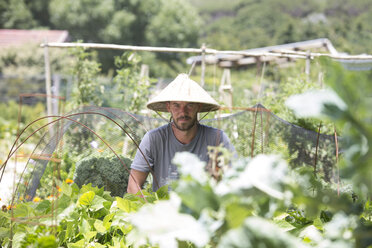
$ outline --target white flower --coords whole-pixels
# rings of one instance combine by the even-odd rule
[[[323,238],[321,232],[313,225],[311,225],[307,227],[300,232],[299,237],[304,238],[306,237],[310,239],[310,240],[314,242],[319,243],[323,241]]]
[[[216,192],[221,195],[255,187],[268,194],[274,197],[279,199],[283,199],[284,195],[278,189],[281,182],[286,179],[287,170],[287,166],[285,162],[275,155],[266,155],[260,154],[253,159],[237,177],[225,180],[223,180],[217,185]]]
[[[287,170],[287,166],[285,162],[275,155],[261,155],[256,156],[249,165],[247,169],[244,173],[254,186],[259,189],[274,197],[279,198],[283,198],[283,193],[277,190],[280,183],[286,178]]]
[[[201,211],[201,212],[198,222],[202,224],[209,233],[211,236],[215,235],[216,231],[223,225],[224,221],[223,221],[225,214],[225,212],[223,211],[215,212],[209,208],[206,208]],[[213,214],[213,218],[212,216]]]
[[[111,205],[110,210],[112,210],[116,208],[117,206],[117,201],[113,201],[113,203]]]
[[[205,184],[207,182],[208,178],[208,177],[205,171],[205,162],[199,160],[199,158],[194,154],[187,152],[179,152],[175,154],[175,156],[172,162],[177,165],[178,165],[178,169],[181,175],[184,176],[190,175],[190,176],[201,184]]]
[[[91,147],[95,149],[99,148],[98,147],[98,142],[94,140],[90,142]]]
[[[171,194],[170,200],[166,201],[160,201],[155,204],[144,205],[139,211],[130,216],[130,222],[136,227],[137,231],[136,237],[133,237],[133,234],[127,237],[137,246],[144,244],[144,240],[139,240],[138,235],[142,238],[147,237],[148,242],[152,245],[159,245],[160,248],[169,248],[178,247],[177,240],[190,241],[199,247],[204,246],[208,243],[209,239],[208,233],[202,225],[190,215],[184,214],[178,212],[180,202],[175,194]]]
[[[286,101],[286,106],[293,110],[297,116],[306,118],[307,117],[323,117],[324,104],[331,104],[335,105],[342,110],[346,110],[347,106],[339,96],[333,91],[329,89],[324,89],[322,90],[315,90],[309,91],[305,93],[291,96]]]
[[[352,235],[351,230],[352,230],[357,227],[356,221],[354,215],[353,217],[349,217],[345,214],[342,212],[338,212],[340,213],[336,213],[333,217],[332,220],[324,225],[324,232],[326,236],[327,237],[331,239],[344,239],[346,240],[351,239]]]

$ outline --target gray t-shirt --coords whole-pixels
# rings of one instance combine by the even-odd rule
[[[144,172],[154,172],[153,187],[153,191],[155,191],[162,186],[168,184],[170,180],[174,180],[178,177],[177,168],[171,162],[176,152],[187,151],[197,155],[200,160],[207,162],[209,159],[207,146],[217,146],[222,143],[224,147],[234,152],[234,148],[229,139],[224,132],[218,129],[204,125],[198,124],[197,134],[189,144],[183,144],[177,140],[174,134],[170,123],[147,132],[143,138],[139,146],[142,154],[138,149],[132,164],[130,168]],[[149,165],[147,164],[146,160],[148,161]],[[149,167],[150,164],[151,170]]]

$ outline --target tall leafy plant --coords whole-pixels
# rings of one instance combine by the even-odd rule
[[[126,52],[119,56],[115,57],[115,65],[118,69],[116,71],[116,75],[113,80],[122,96],[122,102],[120,103],[120,107],[130,112],[135,113],[140,113],[141,110],[145,108],[145,104],[148,99],[148,90],[150,86],[150,79],[146,74],[141,75],[141,57],[135,53]]]
[[[104,87],[100,85],[99,79],[100,65],[95,59],[95,55],[94,52],[88,51],[84,48],[78,47],[71,50],[71,53],[76,60],[72,68],[72,72],[75,80],[73,92],[73,96],[70,102],[69,101],[70,108],[76,108],[85,105],[90,105],[101,106]],[[72,146],[76,152],[80,153],[86,150],[88,150],[89,144],[93,139],[93,134],[80,127],[76,129],[80,131],[71,130],[69,137],[69,141],[71,142]],[[91,126],[94,121],[94,117],[92,118],[82,115],[79,120],[82,123],[87,126]]]
[[[101,100],[100,94],[102,94],[102,91],[99,85],[98,77],[100,70],[100,64],[94,60],[94,53],[86,50],[85,48],[78,47],[71,50],[71,54],[77,59],[72,69],[72,73],[75,77],[76,82],[76,86],[73,100],[74,104],[78,106],[86,104],[93,104],[98,106],[102,103]]]

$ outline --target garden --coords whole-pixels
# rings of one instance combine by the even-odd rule
[[[333,31],[328,33],[335,39],[348,28],[354,32],[344,39],[337,39],[337,45],[349,52],[359,52],[370,40],[363,25],[371,16],[361,10],[365,0],[345,10],[332,1],[321,6],[314,3],[292,8],[280,17],[281,24],[263,22],[261,16],[270,17],[271,4],[281,5],[280,1],[270,0],[260,5],[251,1],[231,1],[232,7],[218,0],[216,4],[189,2],[199,7],[200,16],[193,11],[194,6],[174,0],[167,1],[106,1],[102,4],[75,1],[50,1],[49,6],[19,1],[28,11],[21,20],[15,15],[3,24],[13,28],[41,25],[68,29],[77,41],[70,49],[27,44],[20,48],[0,49],[0,188],[0,247],[119,247],[157,247],[161,248],[186,247],[224,248],[235,247],[372,247],[372,152],[370,148],[372,140],[372,69],[350,69],[348,61],[319,53],[313,53],[293,59],[293,54],[274,55],[287,61],[282,64],[261,61],[253,66],[229,68],[232,89],[224,92],[221,79],[227,70],[215,64],[186,64],[187,55],[181,53],[83,48],[84,41],[91,40],[108,43],[182,47],[196,47],[197,36],[203,37],[215,47],[241,49],[246,40],[252,48],[267,45],[271,38],[279,43],[313,37],[312,34],[327,33],[327,24]],[[151,174],[138,194],[127,193],[130,167],[142,138],[147,131],[167,123],[171,116],[167,113],[161,116],[146,108],[147,101],[181,72],[186,73],[197,82],[203,82],[203,86],[223,107],[217,112],[199,116],[201,124],[223,129],[236,149],[236,155],[221,146],[208,148],[211,163],[207,164],[191,153],[179,152],[173,159],[180,177],[153,193]],[[308,15],[305,21],[296,23],[298,16],[323,11],[329,16],[345,12],[354,18],[349,27],[342,26],[337,18],[312,23]],[[53,85],[53,97],[37,93],[44,90],[45,51],[49,56]],[[249,34],[256,34],[255,40],[231,28],[232,24],[251,27]],[[202,36],[197,31],[204,17],[207,29]],[[277,27],[270,38],[267,25]],[[223,95],[227,92],[232,94],[229,105]],[[238,38],[233,41],[224,33],[235,34]],[[358,34],[360,43],[355,43],[356,50],[351,50]],[[49,13],[38,20],[36,13]],[[253,17],[247,22],[244,13]],[[174,23],[166,28],[164,23]]]
[[[201,121],[223,128],[232,140],[239,156],[234,158],[220,147],[211,148],[210,152],[219,152],[223,154],[215,163],[219,169],[217,175],[204,170],[206,165],[192,154],[178,153],[173,162],[179,166],[180,178],[169,185],[161,188],[156,192],[151,192],[151,181],[136,195],[126,193],[129,166],[144,132],[166,122],[154,115],[144,115],[140,112],[146,102],[147,92],[153,85],[152,80],[139,77],[140,56],[128,52],[116,58],[117,74],[112,82],[125,82],[125,85],[115,84],[128,92],[122,100],[128,108],[125,112],[116,106],[104,107],[103,101],[110,101],[99,95],[99,87],[93,83],[99,65],[92,58],[92,54],[83,49],[77,49],[72,52],[76,60],[74,71],[79,85],[70,103],[70,112],[51,121],[44,117],[33,121],[41,107],[28,107],[33,114],[21,121],[19,140],[12,146],[9,139],[17,132],[4,122],[2,142],[8,142],[9,158],[16,154],[29,152],[24,144],[31,144],[33,150],[24,170],[17,178],[16,188],[9,203],[0,213],[0,235],[2,246],[9,247],[263,247],[366,247],[371,244],[372,222],[372,210],[369,192],[372,186],[370,169],[371,155],[369,145],[371,140],[370,113],[370,71],[348,71],[340,63],[325,59],[317,60],[318,66],[324,73],[324,86],[302,87],[304,78],[287,72],[287,79],[262,102],[277,115],[261,106],[258,111],[247,110],[215,119],[208,117]],[[318,140],[323,129],[324,147],[319,143],[316,147],[320,153],[314,155],[314,144],[304,141],[311,131]],[[273,121],[279,116],[305,128],[294,132],[285,127],[287,123]],[[318,158],[318,163],[308,162],[297,154],[300,150],[298,143],[302,144],[311,161]],[[43,159],[39,155],[51,153],[51,158]],[[12,160],[5,157],[2,167]],[[142,79],[141,88],[134,84]],[[304,66],[299,61],[295,66]],[[258,123],[254,131],[252,125]]]

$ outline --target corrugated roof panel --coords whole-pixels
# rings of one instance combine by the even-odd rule
[[[49,42],[64,42],[68,40],[68,31],[64,30],[29,30],[7,29],[0,29],[0,47],[4,47],[17,46],[29,43],[38,43],[40,44],[46,41]]]

